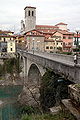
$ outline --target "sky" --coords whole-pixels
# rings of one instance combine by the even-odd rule
[[[70,31],[75,31],[75,30],[80,28],[80,0],[0,0],[0,29],[5,30],[10,30],[15,32],[19,32],[20,31],[21,23],[20,25],[22,18],[24,21],[24,9],[27,5],[28,6],[36,7],[36,14],[37,18],[36,23],[38,25],[56,25],[58,23],[63,22],[67,24],[68,24],[68,29],[70,29]]]

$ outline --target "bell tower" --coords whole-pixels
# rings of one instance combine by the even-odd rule
[[[27,6],[24,8],[25,12],[25,32],[27,32],[31,30],[35,29],[36,25],[36,7]]]

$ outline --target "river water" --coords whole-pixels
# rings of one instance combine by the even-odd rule
[[[18,96],[21,92],[23,88],[23,86],[19,85],[14,85],[10,86],[0,86],[0,120],[19,120],[18,116],[19,118],[19,108],[17,100]]]

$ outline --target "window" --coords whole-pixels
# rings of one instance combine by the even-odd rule
[[[19,42],[20,43],[21,43],[20,39]]]
[[[72,39],[73,38],[69,36],[68,39]]]
[[[70,43],[69,41],[68,45],[72,45],[71,41]]]
[[[49,46],[46,46],[46,49],[49,49]]]
[[[62,46],[62,43],[61,44]]]
[[[30,16],[30,11],[28,11],[28,16]]]
[[[11,41],[11,38],[10,39]]]
[[[63,39],[66,39],[65,35],[64,37],[63,35]]]
[[[12,43],[9,44],[12,46]]]
[[[34,16],[34,11],[32,11],[32,16]]]
[[[53,49],[52,45],[51,47],[50,45],[50,49]]]
[[[57,44],[58,46],[58,43]]]
[[[5,43],[5,39],[4,37],[4,41]]]
[[[1,41],[1,36],[0,39]]]
[[[12,52],[12,47],[11,50]]]

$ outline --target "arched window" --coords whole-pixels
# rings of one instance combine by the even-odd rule
[[[51,47],[50,45],[50,49],[53,49],[52,45]]]
[[[32,16],[34,16],[34,11],[32,11]]]
[[[28,16],[30,16],[30,11],[28,11]]]
[[[4,39],[4,43],[6,41],[5,37]]]
[[[25,12],[25,19],[26,17],[26,10]]]

